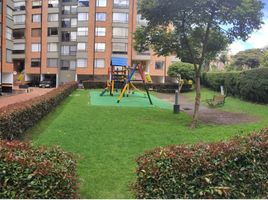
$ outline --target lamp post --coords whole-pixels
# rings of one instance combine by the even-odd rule
[[[179,114],[180,112],[179,96],[179,95],[181,88],[181,84],[180,86],[181,82],[181,75],[179,74],[177,75],[178,85],[178,90],[175,91],[175,102],[173,110],[174,110],[174,114]]]

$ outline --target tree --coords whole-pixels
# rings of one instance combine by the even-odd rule
[[[195,70],[196,96],[194,113],[193,117],[192,128],[197,126],[201,95],[201,87],[200,83],[201,71],[203,65],[214,58],[221,51],[226,49],[227,45],[236,39],[246,40],[253,31],[261,27],[263,14],[262,9],[264,6],[261,0],[163,0],[140,0],[139,5],[139,12],[148,22],[148,26],[139,28],[134,36],[136,43],[136,51],[142,51],[148,49],[149,47],[153,48],[157,55],[176,55],[184,62],[193,63]]]
[[[168,70],[168,75],[172,77],[177,77],[179,73],[182,79],[190,80],[194,80],[195,71],[194,70],[194,66],[192,64],[180,62],[176,62],[171,65]]]
[[[266,51],[262,57],[261,60],[261,66],[264,67],[268,67],[268,51]]]
[[[248,49],[250,50],[241,51],[234,56],[233,57],[233,62],[232,64],[238,69],[243,69],[244,67],[251,68],[251,69],[260,67],[261,59],[263,57],[264,51],[261,49]]]

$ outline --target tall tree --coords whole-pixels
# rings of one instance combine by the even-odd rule
[[[264,50],[262,49],[248,49],[250,50],[241,51],[235,55],[233,56],[233,60],[232,65],[236,66],[236,69],[243,69],[243,67],[251,68],[256,68],[260,67],[261,60],[264,54]]]
[[[136,43],[135,47],[137,51],[142,51],[148,49],[149,47],[153,48],[158,55],[172,55],[176,54],[184,62],[193,63],[195,70],[196,94],[195,107],[192,125],[192,129],[197,126],[201,95],[201,87],[200,83],[201,71],[203,65],[214,58],[221,51],[226,49],[227,45],[236,39],[246,40],[251,33],[255,30],[260,29],[263,15],[262,10],[264,6],[261,0],[140,0],[139,6],[139,12],[148,22],[148,26],[139,28],[134,36]]]

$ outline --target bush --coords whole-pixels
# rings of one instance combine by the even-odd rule
[[[190,80],[194,80],[195,78],[195,73],[194,66],[192,64],[181,62],[176,62],[169,67],[168,71],[168,75],[172,77],[176,77],[178,73],[179,74],[180,74],[182,79]]]
[[[268,198],[268,172],[267,168],[268,164],[268,128],[260,133],[245,137],[237,138],[230,141],[212,144],[199,144],[191,146],[174,146],[163,148],[159,148],[148,152],[137,160],[138,165],[137,172],[137,180],[134,186],[134,191],[137,198],[169,199],[178,198],[215,198],[219,199],[224,198]]]
[[[167,93],[175,93],[175,89],[176,91],[178,88],[178,84],[174,83],[164,83],[166,84],[160,83],[149,83],[148,82],[147,87],[156,92]],[[84,81],[83,84],[85,89],[103,89],[106,87],[106,83],[105,82],[91,81]],[[191,90],[192,86],[193,85],[185,84],[184,84],[181,92],[187,92]],[[134,85],[138,88],[143,90],[144,88],[144,87],[143,83],[135,83]]]
[[[202,83],[203,85],[212,89],[219,92],[221,85],[224,85],[228,95],[236,96],[241,98],[247,100],[260,103],[268,103],[268,68],[258,68],[260,69],[246,70],[248,71],[238,72],[215,73],[204,73],[202,76]]]
[[[57,148],[48,149],[43,147],[34,147],[28,143],[21,143],[17,141],[7,142],[9,141],[0,141],[0,198],[5,199],[15,198],[18,199],[48,199],[52,198],[61,199],[77,198],[77,187],[76,164],[72,155],[64,152],[61,149]]]
[[[30,100],[18,103],[4,107],[0,109],[0,139],[4,139],[11,140],[15,139],[19,137],[27,130],[32,127],[41,119],[45,116],[65,99],[71,93],[77,88],[77,83],[69,83],[58,88],[48,93]]]

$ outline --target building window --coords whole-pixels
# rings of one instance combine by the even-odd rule
[[[12,59],[12,50],[8,49],[6,49],[6,62],[8,63],[12,63],[13,62]]]
[[[32,17],[32,22],[35,23],[40,23],[41,21],[41,15],[39,14],[33,14]]]
[[[41,67],[41,59],[39,58],[35,58],[31,59],[31,67]]]
[[[15,24],[25,24],[25,22],[26,16],[24,15],[16,15],[13,17],[14,23]]]
[[[12,40],[12,29],[8,27],[7,26],[6,33],[6,39],[11,40]]]
[[[14,2],[14,11],[24,11],[25,9],[25,1],[20,1],[22,2]]]
[[[96,5],[98,7],[106,7],[107,5],[107,0],[97,0]]]
[[[63,6],[62,13],[63,14],[76,14],[77,12],[77,6],[73,6],[69,5],[67,6]]]
[[[88,13],[78,13],[78,21],[88,21]]]
[[[6,13],[7,17],[12,20],[13,20],[13,10],[8,6],[7,5]]]
[[[77,35],[80,36],[88,36],[88,27],[78,27],[77,31]]]
[[[112,53],[119,54],[127,54],[128,50],[128,44],[126,43],[113,43],[112,46]]]
[[[48,14],[48,21],[51,22],[58,22],[59,18],[59,15],[57,14]]]
[[[32,44],[32,52],[40,52],[41,50],[41,44],[39,43],[34,43],[36,44]]]
[[[162,61],[157,61],[155,64],[155,69],[158,70],[163,70],[164,68],[164,62]]]
[[[86,51],[86,43],[78,43],[77,46],[77,51]]]
[[[81,7],[89,7],[89,0],[78,0],[78,5]]]
[[[118,38],[128,38],[128,28],[122,28],[114,27],[113,30],[113,37]]]
[[[128,13],[113,13],[113,22],[118,23],[128,23]]]
[[[96,21],[106,21],[106,13],[96,13]]]
[[[105,68],[105,59],[95,59],[94,63],[95,61],[95,68]]]
[[[48,58],[47,61],[47,67],[58,67],[58,59],[52,58]]]
[[[51,52],[57,52],[58,50],[58,44],[56,43],[48,43],[48,50],[46,51]]]
[[[114,3],[113,4],[114,8],[128,8],[129,6],[129,0],[115,0],[113,1]]]
[[[32,8],[35,9],[43,7],[42,6],[42,1],[40,0],[36,0],[32,2]]]
[[[58,28],[54,27],[50,28],[48,28],[48,36],[58,36]]]
[[[13,38],[16,39],[24,39],[25,37],[25,29],[14,29],[13,32]]]
[[[97,27],[96,30],[96,36],[105,36],[106,34],[106,28],[102,27]]]
[[[41,37],[41,29],[39,28],[34,28],[36,29],[32,29],[31,32],[31,36],[34,37]]]
[[[71,60],[61,60],[61,70],[67,70],[72,69],[70,70],[75,70],[76,62],[77,61]]]
[[[77,67],[80,68],[87,68],[87,59],[77,59]]]
[[[48,3],[48,7],[51,8],[57,8],[59,5],[59,0],[49,0]]]
[[[104,52],[105,50],[105,45],[106,47],[105,43],[96,43],[95,46],[95,51],[98,52]]]
[[[72,46],[64,45],[65,46],[61,46],[61,55],[76,55],[77,50],[77,46],[73,46],[72,44]]]

